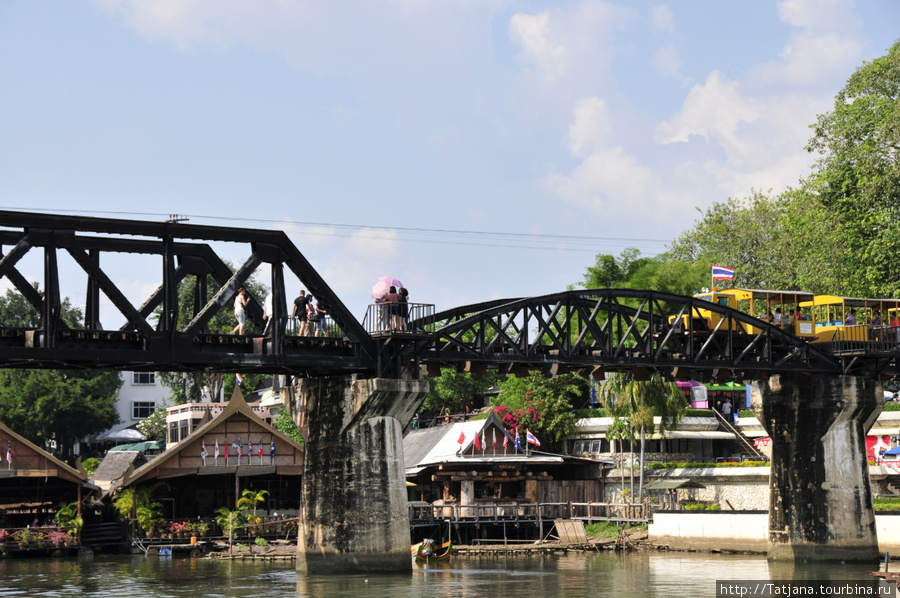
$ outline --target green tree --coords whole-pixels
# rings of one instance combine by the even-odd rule
[[[852,74],[844,88],[836,95],[833,110],[817,118],[807,149],[819,155],[812,183],[822,205],[838,215],[844,223],[843,229],[835,232],[841,234],[844,248],[850,252],[842,258],[854,264],[851,288],[867,296],[895,296],[900,290],[900,267],[897,257],[900,246],[900,110],[900,40],[889,48],[887,54],[863,65]]]
[[[833,111],[819,116],[806,149],[820,156],[810,177],[801,180],[800,186],[775,196],[754,191],[749,197],[717,203],[708,209],[692,228],[679,236],[669,248],[673,260],[706,265],[717,263],[737,268],[733,285],[743,287],[792,289],[851,296],[879,297],[900,295],[900,201],[900,74],[900,41],[883,56],[858,68],[835,98]]]
[[[649,380],[634,380],[621,373],[612,373],[600,387],[600,399],[604,406],[614,412],[623,414],[631,426],[640,431],[640,448],[639,501],[643,501],[643,473],[645,457],[645,447],[646,429],[650,429],[651,433],[658,429],[662,435],[682,418],[686,412],[688,404],[687,398],[675,382],[667,381],[657,373],[651,373]],[[655,423],[654,416],[660,416],[659,427]]]
[[[220,397],[229,398],[233,392],[236,376],[221,373],[199,372],[158,372],[161,383],[170,389],[175,405],[190,402],[218,401]],[[197,281],[196,276],[191,275],[184,278],[178,285],[178,313],[177,326],[182,330],[194,318],[194,291]],[[229,334],[236,324],[232,309],[222,308],[209,320],[209,331],[213,334]],[[252,277],[243,284],[249,295],[262,305],[269,288]],[[244,388],[255,389],[258,381],[266,376],[262,374],[247,374],[240,372],[244,378]],[[211,275],[207,275],[207,289],[218,289],[220,285]],[[245,330],[248,335],[260,332],[249,318]],[[157,319],[161,312],[158,308],[156,315]]]
[[[39,326],[41,316],[38,310],[24,296],[14,289],[7,289],[6,293],[0,297],[0,321],[3,327],[35,328]],[[68,297],[62,299],[61,304],[60,318],[69,328],[82,329],[83,315],[80,309],[72,306],[70,301]],[[33,287],[40,292],[38,283],[33,283]]]
[[[640,269],[648,263],[651,258],[640,257],[640,251],[635,248],[625,248],[618,257],[607,254],[598,254],[595,259],[595,264],[587,268],[583,282],[584,288],[591,289],[613,288],[623,286]]]
[[[93,370],[32,370],[4,369],[0,372],[0,420],[38,446],[45,446],[48,441],[56,439],[58,450],[64,457],[68,456],[74,441],[84,436],[104,431],[119,421],[116,400],[121,381],[118,372]],[[40,322],[40,313],[15,289],[8,289],[0,299],[0,326],[36,328]],[[60,319],[71,328],[81,328],[82,313],[66,298],[61,301]],[[40,290],[36,283],[33,288]]]
[[[39,446],[44,446],[50,439],[55,439],[60,452],[64,457],[69,455],[70,448],[77,439],[104,431],[119,421],[116,400],[122,382],[118,372],[93,370],[7,370],[0,370],[0,420]]]
[[[167,430],[166,417],[167,413],[165,405],[160,405],[152,414],[138,423],[136,428],[149,440],[160,441],[167,442]]]
[[[285,410],[280,410],[274,417],[272,423],[274,428],[302,445],[305,443],[303,436],[290,414]]]
[[[590,385],[586,378],[578,374],[567,373],[550,379],[537,372],[531,372],[527,378],[510,377],[500,382],[500,393],[492,402],[498,415],[506,428],[521,431],[530,430],[542,441],[542,448],[545,441],[550,445],[558,444],[563,438],[574,433],[576,420],[573,404],[584,405],[590,398]]]
[[[454,369],[442,368],[441,375],[430,379],[430,390],[423,403],[420,412],[422,419],[430,419],[446,409],[451,413],[460,413],[464,411],[467,404],[482,405],[486,392],[497,384],[497,376],[495,372],[489,371],[482,375],[475,375],[465,372],[458,372]]]

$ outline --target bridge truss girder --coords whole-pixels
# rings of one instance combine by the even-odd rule
[[[6,367],[39,368],[100,368],[138,370],[293,373],[321,374],[372,371],[376,353],[374,342],[333,291],[282,231],[253,230],[174,223],[160,223],[0,211],[0,247],[10,247],[0,258],[0,278],[6,277],[24,298],[42,315],[38,330],[3,330],[0,336],[0,362]],[[264,338],[236,337],[209,334],[208,323],[221,309],[230,310],[235,293],[264,262],[270,265],[273,296],[273,319],[283,325],[269,327]],[[329,315],[343,333],[343,339],[298,339],[284,336],[288,305],[284,285],[284,268],[289,269],[311,293],[329,307]],[[134,306],[102,267],[102,257],[108,253],[148,254],[160,259],[160,284],[140,306]],[[84,329],[70,330],[60,319],[62,300],[57,262],[57,253],[64,250],[87,275],[87,286]],[[15,266],[32,249],[43,250],[44,295],[39,294]],[[195,275],[194,308],[189,323],[179,327],[178,285],[189,275]],[[249,246],[249,254],[233,273],[212,247],[214,241]],[[99,321],[99,293],[103,293],[127,321],[118,331],[104,330]],[[262,324],[262,298],[252,297],[247,309],[248,319]],[[207,274],[220,286],[214,290],[206,288]]]

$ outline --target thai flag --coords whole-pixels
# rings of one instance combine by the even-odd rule
[[[240,373],[236,373],[236,380],[238,385],[242,385],[243,379]]]
[[[714,264],[712,267],[712,280],[732,280],[734,276],[735,270],[734,268],[730,268],[719,266]]]
[[[526,430],[526,441],[531,444],[533,444],[537,446],[540,446],[540,442],[530,431]]]

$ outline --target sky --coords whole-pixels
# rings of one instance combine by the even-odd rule
[[[410,302],[434,304],[438,310],[490,299],[541,295],[580,285],[597,254],[614,254],[633,246],[648,256],[658,254],[715,202],[747,196],[754,190],[781,192],[809,174],[815,157],[804,150],[815,116],[830,110],[834,96],[863,61],[881,56],[900,36],[900,4],[894,0],[740,0],[646,1],[355,0],[0,0],[0,209],[163,221],[178,213],[196,224],[284,230],[351,311],[362,319],[378,276],[396,276],[410,290]],[[108,264],[117,285],[138,305],[160,281],[161,264],[120,259]],[[83,305],[85,284],[73,264],[62,264],[63,293]],[[34,252],[20,264],[23,274],[36,281],[43,277]],[[247,247],[226,247],[222,254],[240,263],[250,253]],[[115,323],[107,301],[100,319]],[[287,280],[291,297],[300,290],[299,281]]]

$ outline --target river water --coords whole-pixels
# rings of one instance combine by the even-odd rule
[[[428,566],[416,566],[410,575],[367,575],[311,576],[298,574],[292,562],[225,561],[200,558],[148,558],[141,556],[104,556],[63,559],[0,559],[0,596],[233,597],[247,598],[293,596],[339,598],[366,598],[387,597],[418,598],[469,597],[538,598],[564,596],[602,596],[656,598],[679,596],[717,596],[717,580],[843,580],[871,585],[873,565],[826,564],[802,565],[771,563],[761,556],[643,551],[639,552],[502,557],[455,557],[451,562]]]

